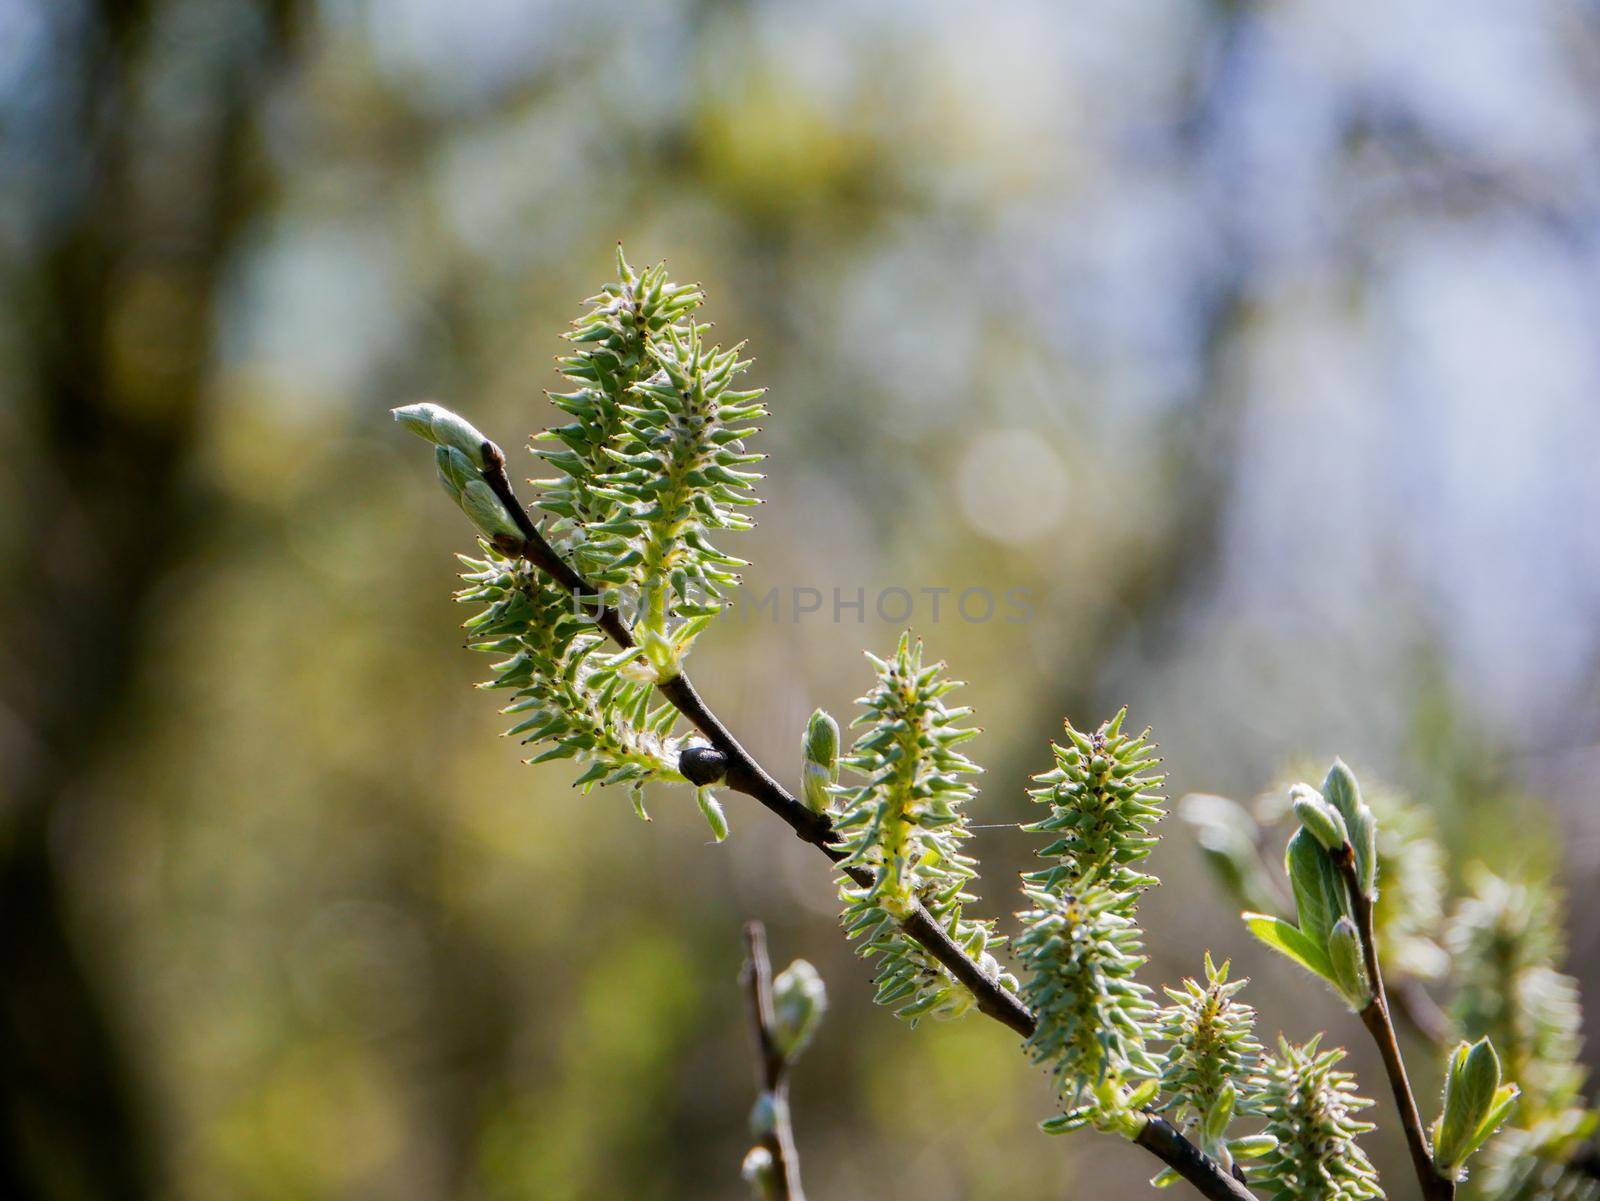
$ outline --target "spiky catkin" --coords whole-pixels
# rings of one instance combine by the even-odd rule
[[[1535,882],[1512,882],[1480,869],[1470,879],[1472,892],[1453,913],[1446,936],[1460,990],[1451,1009],[1469,1040],[1487,1035],[1501,1054],[1506,1076],[1521,1085],[1527,1113],[1569,1099],[1579,1091],[1585,1073],[1576,1060],[1581,1043],[1581,1013],[1575,981],[1556,970],[1564,949],[1562,906],[1553,889]]]
[[[525,564],[508,560],[483,543],[481,560],[462,555],[464,587],[455,595],[459,602],[483,606],[466,624],[470,649],[505,656],[492,666],[493,677],[481,687],[513,690],[513,700],[503,711],[516,719],[508,735],[545,748],[527,762],[572,758],[588,765],[575,783],[586,791],[597,785],[629,784],[638,806],[640,786],[649,779],[682,782],[677,769],[677,740],[669,736],[676,712],[666,705],[650,707],[651,689],[620,674],[613,658],[602,653],[603,635],[575,611],[570,595]]]
[[[1160,1011],[1156,1023],[1158,1037],[1168,1043],[1161,1069],[1162,1091],[1176,1124],[1185,1130],[1200,1126],[1224,1104],[1237,1116],[1251,1111],[1249,1079],[1257,1067],[1262,1048],[1253,1033],[1255,1014],[1252,1007],[1237,999],[1248,980],[1229,980],[1229,962],[1216,967],[1208,950],[1204,960],[1204,983],[1188,977],[1178,989],[1163,987],[1170,1003]],[[1201,1139],[1215,1145],[1201,1148],[1214,1156],[1221,1148],[1220,1131],[1218,1139]],[[1224,1098],[1231,1089],[1233,1100]]]
[[[1270,1201],[1362,1201],[1383,1196],[1375,1170],[1356,1140],[1374,1126],[1353,1116],[1373,1103],[1356,1092],[1353,1075],[1335,1069],[1346,1053],[1342,1048],[1319,1050],[1320,1035],[1298,1047],[1279,1037],[1277,1053],[1265,1060],[1256,1082],[1255,1107],[1266,1122],[1266,1131],[1278,1141],[1251,1170],[1251,1187]]]
[[[1447,926],[1445,939],[1459,989],[1451,1011],[1467,1038],[1489,1037],[1500,1054],[1505,1077],[1521,1086],[1522,1096],[1511,1127],[1501,1131],[1487,1146],[1480,1174],[1484,1195],[1528,1201],[1600,1197],[1595,1179],[1567,1165],[1597,1127],[1597,1113],[1587,1108],[1581,1093],[1586,1073],[1578,1059],[1581,1042],[1581,1009],[1576,981],[1557,969],[1565,950],[1562,900],[1553,888],[1539,881],[1509,881],[1480,868],[1468,877],[1472,893],[1458,905]]]
[[[560,359],[560,370],[573,389],[549,395],[552,402],[573,420],[536,435],[536,452],[563,474],[540,482],[539,506],[553,517],[547,533],[571,555],[580,571],[591,572],[600,567],[589,545],[588,527],[608,520],[616,510],[616,501],[597,490],[600,479],[616,468],[609,452],[623,449],[629,435],[624,411],[635,387],[658,369],[650,349],[670,331],[681,333],[704,297],[697,286],[672,283],[663,263],[637,273],[628,263],[619,244],[617,251],[618,280],[587,301],[588,310],[565,335],[574,351]]]
[[[877,964],[877,1000],[913,1021],[927,1015],[954,1016],[971,1006],[971,995],[919,946],[904,936],[898,925],[919,899],[938,922],[993,977],[1014,988],[989,951],[1001,941],[990,922],[965,918],[963,908],[975,899],[965,888],[976,876],[976,863],[960,849],[970,835],[963,806],[976,794],[968,779],[980,770],[956,748],[978,732],[962,723],[971,710],[947,707],[943,698],[959,685],[943,676],[944,664],[924,665],[921,641],[915,641],[903,634],[892,657],[884,660],[869,655],[878,675],[873,688],[857,702],[863,710],[852,725],[866,727],[842,765],[866,782],[841,791],[837,824],[846,856],[841,865],[869,871],[872,883],[863,887],[844,874],[838,879],[847,936],[860,942],[859,953]]]
[[[759,503],[752,490],[760,474],[742,469],[764,457],[744,451],[743,440],[756,430],[750,422],[765,415],[761,389],[738,389],[734,385],[750,364],[740,357],[741,346],[726,350],[706,344],[707,325],[669,328],[647,347],[655,372],[633,385],[621,408],[625,428],[620,447],[606,451],[612,468],[595,482],[593,491],[615,504],[608,519],[588,526],[598,582],[639,591],[641,631],[663,635],[687,622],[680,654],[706,621],[720,611],[724,592],[739,581],[735,569],[745,562],[722,552],[710,541],[715,531],[748,529],[753,525],[741,510]]]
[[[1038,854],[1048,865],[1023,876],[1024,894],[1032,907],[1018,915],[1023,929],[1016,946],[1026,972],[1023,995],[1036,1014],[1037,1028],[1029,1043],[1030,1054],[1054,1072],[1068,1105],[1067,1126],[1089,1088],[1156,1073],[1145,1051],[1145,1024],[1156,1011],[1149,990],[1132,978],[1143,962],[1142,935],[1135,918],[1138,895],[1156,881],[1131,867],[1147,855],[1156,840],[1150,831],[1161,815],[1160,777],[1150,770],[1158,762],[1146,731],[1132,736],[1124,731],[1125,709],[1091,733],[1065,722],[1065,740],[1052,744],[1053,767],[1035,778],[1030,796],[1047,814],[1025,829],[1053,838]],[[1117,1090],[1101,1090],[1082,1120],[1100,1117]]]
[[[1145,961],[1140,930],[1126,910],[1126,897],[1092,884],[1079,893],[1031,887],[1023,891],[1032,908],[1019,914],[1023,932],[1016,938],[1016,953],[1027,973],[1022,996],[1034,1013],[1038,1025],[1027,1046],[1034,1061],[1050,1068],[1065,1101],[1069,1122],[1055,1127],[1062,1130],[1094,1120],[1097,1105],[1088,1101],[1094,1089],[1108,1080],[1118,1084],[1131,1077],[1154,1075],[1156,1068],[1144,1050],[1146,1025],[1156,1013],[1149,989],[1133,978]]]
[[[1406,975],[1433,980],[1441,975],[1449,964],[1438,942],[1442,932],[1447,883],[1444,852],[1437,840],[1429,813],[1396,793],[1376,788],[1368,799],[1378,819],[1377,841],[1379,893],[1374,906],[1374,922],[1385,975],[1396,979]]]
[[[1030,797],[1048,810],[1047,815],[1026,828],[1056,838],[1038,853],[1051,864],[1024,877],[1028,885],[1057,893],[1098,883],[1129,896],[1156,883],[1154,877],[1137,872],[1131,865],[1145,858],[1158,840],[1150,831],[1163,815],[1160,787],[1164,777],[1150,770],[1159,762],[1147,730],[1131,735],[1124,731],[1126,708],[1092,732],[1079,731],[1068,720],[1063,743],[1052,743],[1053,768],[1035,777]]]

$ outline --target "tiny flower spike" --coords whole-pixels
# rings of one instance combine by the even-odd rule
[[[675,713],[669,706],[651,708],[649,688],[624,678],[600,648],[603,641],[596,628],[574,612],[570,597],[541,574],[512,562],[485,545],[483,559],[465,558],[464,588],[456,595],[459,601],[484,607],[465,624],[471,649],[503,656],[486,687],[512,689],[513,701],[504,711],[516,720],[508,735],[546,748],[528,762],[570,758],[588,765],[575,782],[585,792],[597,785],[627,784],[642,812],[639,791],[645,781],[680,782],[677,740],[669,735]]]
[[[1467,874],[1471,892],[1452,916],[1445,935],[1452,967],[1461,987],[1451,1012],[1468,1038],[1491,1037],[1507,1075],[1523,1088],[1513,1123],[1487,1144],[1477,1176],[1484,1195],[1523,1201],[1594,1201],[1600,1191],[1591,1175],[1575,1164],[1600,1121],[1583,1099],[1585,1071],[1578,1059],[1582,1038],[1577,982],[1556,968],[1564,952],[1561,900],[1543,882],[1510,882],[1480,868]]]
[[[1501,1084],[1500,1063],[1488,1038],[1473,1044],[1462,1042],[1451,1055],[1447,1064],[1441,1114],[1433,1129],[1434,1163],[1440,1173],[1453,1179],[1461,1178],[1466,1161],[1494,1132],[1509,1114],[1517,1099],[1518,1090],[1515,1084]]]
[[[1380,820],[1377,840],[1380,892],[1374,907],[1374,920],[1380,954],[1386,976],[1437,979],[1449,969],[1449,961],[1439,943],[1444,923],[1444,900],[1448,885],[1444,853],[1427,812],[1393,792],[1369,793],[1369,802]]]
[[[1229,963],[1216,967],[1208,951],[1204,959],[1205,983],[1187,978],[1180,989],[1163,988],[1171,1003],[1160,1011],[1156,1025],[1157,1036],[1168,1044],[1161,1068],[1161,1090],[1175,1123],[1192,1136],[1203,1151],[1228,1168],[1236,1155],[1262,1154],[1272,1143],[1257,1136],[1242,1140],[1227,1139],[1229,1120],[1252,1113],[1251,1081],[1262,1049],[1253,1034],[1255,1011],[1236,997],[1248,981],[1242,979],[1229,981]],[[1160,1187],[1173,1183],[1179,1178],[1168,1170],[1154,1180]]]
[[[1123,1086],[1158,1073],[1145,1048],[1146,1029],[1156,1012],[1148,989],[1133,978],[1145,961],[1140,931],[1129,912],[1127,896],[1094,885],[1077,894],[1027,887],[1024,895],[1035,907],[1018,915],[1022,928],[1015,949],[1027,974],[1023,995],[1037,1017],[1037,1030],[1027,1044],[1033,1061],[1049,1067],[1063,1097],[1065,1113],[1043,1124],[1045,1131],[1058,1134],[1090,1124],[1115,1129],[1134,1107]]]
[[[1320,1034],[1303,1046],[1293,1046],[1280,1037],[1277,1054],[1266,1061],[1256,1083],[1256,1105],[1276,1143],[1252,1169],[1252,1183],[1268,1201],[1362,1201],[1383,1196],[1374,1168],[1355,1140],[1374,1126],[1356,1119],[1353,1115],[1373,1104],[1355,1092],[1353,1075],[1334,1070],[1345,1055],[1343,1048],[1319,1051]]]
[[[1145,959],[1135,914],[1139,895],[1157,881],[1129,866],[1146,858],[1157,839],[1149,832],[1162,815],[1159,775],[1150,771],[1158,762],[1147,730],[1133,736],[1124,731],[1125,709],[1090,734],[1065,723],[1066,741],[1052,745],[1054,768],[1036,777],[1029,796],[1049,813],[1025,829],[1054,838],[1037,854],[1050,865],[1024,875],[1024,895],[1033,907],[1018,915],[1023,928],[1016,947],[1027,974],[1022,994],[1037,1016],[1037,1029],[1027,1045],[1035,1061],[1050,1066],[1064,1097],[1065,1113],[1044,1125],[1055,1133],[1089,1124],[1137,1135],[1131,1098],[1157,1069],[1145,1049],[1146,1027],[1156,1010],[1148,989],[1132,978]]]
[[[971,710],[947,708],[942,699],[959,685],[943,677],[943,663],[923,666],[921,645],[906,633],[887,661],[868,655],[878,672],[874,687],[857,702],[864,709],[853,724],[867,727],[842,765],[867,781],[858,787],[841,789],[841,810],[836,823],[845,853],[840,866],[869,872],[870,883],[862,885],[843,873],[838,880],[847,937],[861,940],[860,955],[878,961],[877,1000],[914,1023],[925,1016],[953,1017],[968,1010],[973,998],[926,950],[906,937],[899,925],[919,899],[939,926],[995,981],[1014,988],[989,951],[1001,941],[991,922],[965,919],[962,908],[974,900],[965,887],[976,878],[975,861],[961,852],[961,845],[971,836],[963,807],[976,793],[966,778],[980,770],[956,748],[979,731],[961,724]]]
[[[1123,730],[1126,708],[1092,733],[1084,733],[1065,722],[1066,741],[1051,746],[1056,766],[1034,778],[1033,801],[1048,808],[1048,815],[1026,829],[1056,836],[1054,841],[1038,853],[1052,865],[1024,876],[1028,885],[1054,891],[1098,882],[1130,896],[1157,883],[1154,877],[1134,871],[1130,865],[1145,858],[1158,840],[1150,831],[1163,815],[1159,788],[1165,778],[1150,771],[1158,762],[1147,730],[1132,736]]]
[[[838,750],[840,738],[837,724],[831,716],[818,708],[809,719],[802,750],[802,799],[813,812],[822,813],[828,810],[832,801],[832,791],[839,778]]]
[[[637,632],[667,640],[671,654],[658,668],[660,678],[671,678],[696,635],[722,610],[724,593],[739,582],[735,570],[745,562],[720,552],[709,539],[718,530],[748,530],[753,524],[740,510],[759,503],[752,490],[760,474],[740,469],[764,457],[743,452],[743,439],[756,431],[750,422],[765,415],[761,390],[736,390],[732,384],[750,365],[739,357],[741,347],[725,350],[705,345],[706,326],[692,326],[683,333],[670,326],[648,346],[655,372],[633,385],[622,409],[624,427],[620,447],[606,450],[612,468],[594,481],[593,492],[614,504],[609,518],[586,526],[593,580],[637,595],[640,607]]]
[[[587,528],[608,521],[618,510],[617,499],[597,491],[600,479],[616,468],[610,454],[624,449],[629,438],[624,407],[634,402],[633,389],[657,371],[651,350],[670,328],[681,335],[703,298],[697,286],[671,283],[664,264],[636,273],[617,246],[618,279],[588,301],[589,309],[565,336],[573,344],[574,352],[560,360],[560,368],[574,390],[550,395],[550,401],[574,420],[538,435],[536,441],[556,445],[535,451],[563,475],[540,482],[539,506],[552,516],[551,538],[561,541],[585,575],[597,568],[587,545]]]

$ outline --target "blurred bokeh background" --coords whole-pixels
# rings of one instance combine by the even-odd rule
[[[797,1130],[814,1201],[1138,1196],[1152,1162],[1102,1137],[1043,1138],[1049,1091],[1000,1028],[974,1020],[910,1031],[869,1003],[868,972],[838,939],[826,865],[750,802],[729,798],[732,840],[713,847],[687,793],[658,796],[645,826],[620,795],[572,793],[566,767],[523,768],[457,630],[452,558],[471,538],[388,406],[430,396],[458,406],[509,449],[547,422],[561,330],[612,271],[613,244],[705,284],[720,336],[749,339],[772,404],[762,525],[739,540],[751,589],[1028,589],[1030,620],[967,622],[920,593],[912,624],[964,679],[983,726],[985,908],[1005,915],[1033,840],[1011,828],[1063,716],[1092,723],[1126,702],[1163,744],[1173,797],[1195,789],[1249,797],[1295,757],[1345,759],[1433,808],[1455,859],[1565,879],[1574,908],[1570,970],[1600,996],[1600,796],[1600,8],[1587,0],[1214,3],[637,0],[0,0],[0,1070],[0,1195],[11,1198],[735,1199],[754,1071],[736,983],[743,919],[765,919],[778,963],[802,953],[822,968],[835,1007],[794,1086]],[[722,623],[694,659],[699,688],[769,766],[791,771],[804,717],[818,703],[843,716],[898,629],[867,610]],[[1331,998],[1249,944],[1182,825],[1169,821],[1148,903],[1153,982],[1196,971],[1205,946],[1245,965],[1266,1037],[1331,1029],[1377,1096],[1376,1060]],[[1372,1148],[1381,1168],[1404,1171],[1391,1126]]]

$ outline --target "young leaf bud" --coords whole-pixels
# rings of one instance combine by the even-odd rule
[[[1348,839],[1354,850],[1357,873],[1362,891],[1369,897],[1376,898],[1377,853],[1376,848],[1377,824],[1371,809],[1364,803],[1356,778],[1342,760],[1336,759],[1325,779],[1322,792],[1325,798],[1341,815],[1348,833]]]
[[[462,491],[468,483],[482,478],[470,459],[454,447],[436,447],[435,455],[438,477],[447,494],[459,503]]]
[[[779,1110],[779,1102],[772,1092],[763,1090],[758,1096],[750,1111],[749,1126],[751,1134],[757,1138],[764,1138],[777,1129]]]
[[[485,537],[491,540],[500,535],[521,539],[520,532],[503,505],[489,485],[480,478],[474,478],[464,485],[457,499],[462,510]]]
[[[839,745],[839,731],[836,721],[820,707],[812,715],[808,723],[803,744],[802,797],[808,808],[817,813],[826,812],[831,800],[830,787],[839,781],[838,749]]]
[[[392,409],[395,419],[413,432],[439,446],[452,447],[460,451],[479,467],[485,466],[481,449],[490,440],[458,414],[432,402],[424,402]]]
[[[778,1048],[786,1060],[791,1061],[800,1054],[813,1036],[827,1007],[827,994],[824,982],[814,967],[805,959],[796,959],[773,980],[774,1016],[774,1036]]]
[[[757,1201],[777,1201],[781,1194],[776,1165],[770,1152],[763,1145],[750,1148],[742,1163],[741,1175],[750,1186]]]
[[[1345,824],[1339,812],[1307,785],[1298,784],[1291,791],[1294,812],[1301,825],[1310,833],[1325,850],[1331,853],[1338,853],[1349,838]]]
[[[1327,943],[1328,956],[1337,989],[1353,1010],[1360,1013],[1372,1000],[1372,991],[1363,960],[1360,937],[1354,924],[1348,916],[1341,916],[1330,930]]]
[[[1497,1101],[1501,1071],[1498,1058],[1488,1037],[1473,1044],[1462,1042],[1452,1054],[1447,1066],[1441,1115],[1434,1129],[1434,1164],[1442,1174],[1453,1176],[1492,1129],[1479,1134]]]

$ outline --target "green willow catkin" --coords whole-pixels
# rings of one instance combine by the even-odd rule
[[[1277,1053],[1264,1061],[1255,1087],[1255,1105],[1275,1143],[1251,1170],[1252,1185],[1269,1201],[1366,1201],[1383,1196],[1374,1167],[1356,1140],[1375,1127],[1354,1117],[1373,1103],[1356,1092],[1353,1075],[1335,1069],[1346,1053],[1342,1048],[1320,1050],[1320,1034],[1301,1046],[1279,1038]]]
[[[964,1012],[973,1001],[968,991],[898,926],[918,901],[992,979],[1014,986],[991,953],[1001,942],[992,922],[967,919],[962,910],[975,899],[966,888],[977,877],[976,863],[960,849],[971,834],[964,806],[976,794],[968,778],[980,770],[956,748],[978,732],[962,723],[971,710],[947,707],[942,699],[959,685],[944,676],[942,663],[924,665],[921,643],[904,634],[887,660],[868,655],[878,674],[872,689],[857,702],[863,710],[852,726],[865,727],[841,765],[865,783],[841,790],[837,825],[846,854],[840,865],[868,872],[871,882],[863,886],[846,874],[838,879],[846,934],[859,942],[859,954],[877,962],[877,1000],[913,1022],[925,1016],[952,1017]]]

